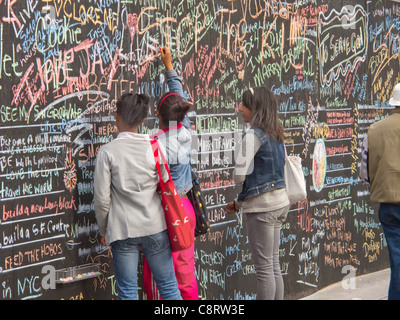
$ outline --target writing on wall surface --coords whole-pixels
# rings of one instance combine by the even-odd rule
[[[280,0],[209,0],[200,2],[189,0],[100,0],[86,1],[60,0],[0,0],[0,253],[0,298],[5,299],[85,299],[116,298],[117,294],[110,250],[99,243],[93,200],[93,179],[97,152],[101,146],[113,140],[119,134],[115,123],[116,101],[125,92],[143,92],[151,97],[149,116],[141,128],[141,133],[154,133],[158,131],[154,105],[168,88],[158,50],[162,45],[171,47],[174,69],[181,75],[185,98],[194,104],[189,114],[192,125],[192,166],[197,172],[207,205],[211,231],[196,239],[195,252],[199,297],[203,299],[254,299],[256,295],[256,275],[247,236],[246,219],[240,212],[234,216],[223,213],[225,205],[236,197],[242,188],[233,181],[234,154],[246,126],[237,111],[243,93],[250,87],[266,85],[277,96],[279,117],[285,129],[285,141],[288,153],[300,155],[307,184],[308,198],[292,206],[281,230],[280,264],[285,284],[285,297],[296,299],[342,279],[342,267],[352,266],[359,275],[388,266],[386,242],[377,216],[377,206],[369,201],[368,189],[358,181],[361,145],[370,125],[390,114],[389,100],[395,84],[399,82],[399,33],[400,5],[392,1],[370,1]],[[58,269],[87,263],[101,263],[101,277],[45,290],[41,284],[43,266],[50,265]],[[144,291],[140,288],[139,298],[146,299]]]

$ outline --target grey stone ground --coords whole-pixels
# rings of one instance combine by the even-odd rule
[[[355,278],[355,288],[351,288],[347,289],[343,288],[342,282],[336,283],[329,286],[311,295],[301,299],[302,300],[387,300],[388,296],[388,291],[390,279],[390,269],[384,269],[384,270],[361,276]]]

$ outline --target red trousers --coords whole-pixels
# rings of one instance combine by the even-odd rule
[[[172,254],[174,265],[175,273],[181,295],[183,300],[198,300],[198,289],[194,269],[195,269],[194,246],[194,242],[191,247],[185,250],[177,252],[172,252]],[[144,287],[148,300],[162,300],[159,294],[150,269],[145,258],[144,263],[143,277]],[[190,201],[185,198],[180,198],[188,216],[194,235],[194,231],[196,223],[195,213]]]

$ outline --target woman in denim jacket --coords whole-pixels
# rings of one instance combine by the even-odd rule
[[[279,260],[280,227],[287,215],[289,207],[289,200],[285,191],[284,172],[285,155],[284,144],[284,129],[279,121],[277,111],[277,103],[275,97],[271,91],[263,86],[247,89],[243,94],[239,109],[245,122],[250,124],[250,128],[244,135],[235,157],[235,166],[234,179],[236,184],[243,184],[243,188],[236,201],[229,203],[225,209],[229,213],[235,213],[241,208],[246,215],[249,241],[257,277],[257,300],[282,300],[284,295],[284,286],[281,274]]]
[[[186,114],[192,105],[184,100],[181,79],[173,68],[171,61],[171,54],[168,48],[165,47],[160,50],[162,60],[166,68],[167,83],[170,91],[166,93],[161,97],[157,106],[157,115],[159,119],[159,128],[162,130],[152,136],[159,140],[166,149],[166,154],[171,176],[173,180],[189,219],[193,232],[193,238],[196,224],[196,219],[194,210],[186,194],[192,187],[192,179],[190,158],[191,148],[191,143],[190,122]],[[185,250],[172,253],[173,257],[175,272],[181,294],[183,300],[198,300],[198,290],[196,278],[194,272],[194,242],[191,247]],[[149,299],[158,299],[158,293],[152,280],[150,270],[145,262],[143,275],[145,291]]]

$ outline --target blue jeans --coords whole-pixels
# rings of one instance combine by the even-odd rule
[[[400,205],[391,204],[387,203],[381,203],[379,210],[379,217],[385,236],[388,247],[389,253],[390,264],[391,272],[391,276],[388,297],[389,300],[400,300]]]
[[[115,241],[111,243],[111,247],[113,255],[113,260],[119,300],[137,300],[137,272],[139,256],[139,248],[142,247],[145,256],[152,272],[161,296],[162,300],[181,300],[181,297],[174,271],[171,249],[167,230],[160,233],[148,236],[127,239]]]

